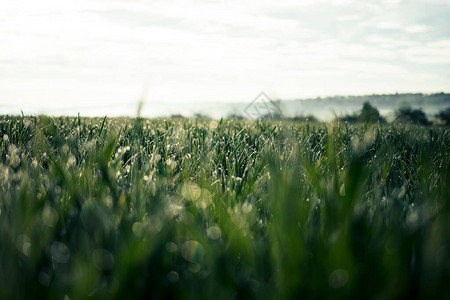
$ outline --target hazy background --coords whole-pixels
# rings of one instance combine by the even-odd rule
[[[143,116],[167,115],[177,113],[188,115],[201,110],[214,116],[226,111],[234,103],[234,109],[240,109],[240,103],[249,103],[263,89],[271,98],[284,99],[312,98],[334,95],[356,95],[377,93],[432,92],[450,92],[450,1],[437,0],[397,1],[336,1],[330,0],[298,1],[204,1],[196,0],[174,1],[126,0],[36,1],[18,0],[12,1],[0,0],[0,114],[36,113],[81,115],[135,115],[139,99],[145,99]]]

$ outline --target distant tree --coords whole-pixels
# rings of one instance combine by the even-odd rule
[[[424,112],[420,109],[413,109],[409,107],[399,109],[396,113],[396,117],[394,121],[394,122],[401,123],[409,123],[421,125],[429,125],[431,124],[427,118]]]
[[[319,122],[317,118],[313,115],[310,114],[306,116],[301,115],[297,115],[292,118],[293,121],[302,122]]]
[[[195,113],[194,116],[195,119],[208,120],[212,119],[207,115],[202,113]]]
[[[179,114],[173,114],[169,117],[176,119],[179,119],[184,118],[183,115]]]
[[[358,121],[361,122],[370,123],[381,122],[385,122],[385,120],[380,114],[377,108],[373,106],[368,102],[365,102],[361,111],[358,117]]]
[[[244,119],[244,116],[240,115],[242,114],[236,113],[230,113],[229,115],[228,113],[227,119],[242,120]]]
[[[439,112],[436,116],[438,119],[442,120],[445,125],[450,125],[450,107],[448,107],[448,108]]]
[[[358,121],[358,115],[356,114],[346,114],[348,115],[338,116],[337,115],[336,120],[340,122],[354,123]]]
[[[360,112],[358,113],[349,114],[338,117],[336,117],[336,120],[342,122],[354,123],[357,122],[370,123],[381,122],[383,123],[387,121],[380,115],[380,114],[377,108],[373,106],[367,101],[363,103],[363,106]]]
[[[285,118],[283,114],[280,112],[276,111],[274,112],[268,113],[261,116],[261,119],[264,120],[284,120]]]

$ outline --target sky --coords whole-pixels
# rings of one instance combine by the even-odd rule
[[[188,106],[203,103],[251,102],[262,90],[275,99],[309,98],[336,95],[359,95],[376,93],[417,92],[450,92],[450,0],[387,0],[383,1],[323,0],[252,1],[220,0],[211,1],[189,0],[77,0],[0,0],[0,113],[19,114],[21,109],[27,114],[45,113],[50,114],[131,115],[136,112],[138,100],[143,99],[146,115],[184,112]]]

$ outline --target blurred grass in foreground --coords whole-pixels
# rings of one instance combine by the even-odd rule
[[[91,297],[108,299],[139,298],[277,299],[308,298],[450,298],[450,212],[450,132],[449,128],[383,125],[299,124],[284,122],[209,121],[177,119],[162,120],[128,119],[97,119],[2,116],[0,123],[0,299],[24,298],[75,299]]]

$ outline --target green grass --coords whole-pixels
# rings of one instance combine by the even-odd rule
[[[0,299],[45,298],[52,299],[115,298],[214,299],[379,298],[398,299],[450,297],[448,285],[450,281],[450,132],[449,128],[382,125],[315,124],[279,122],[119,119],[28,117],[2,116],[0,120]]]

